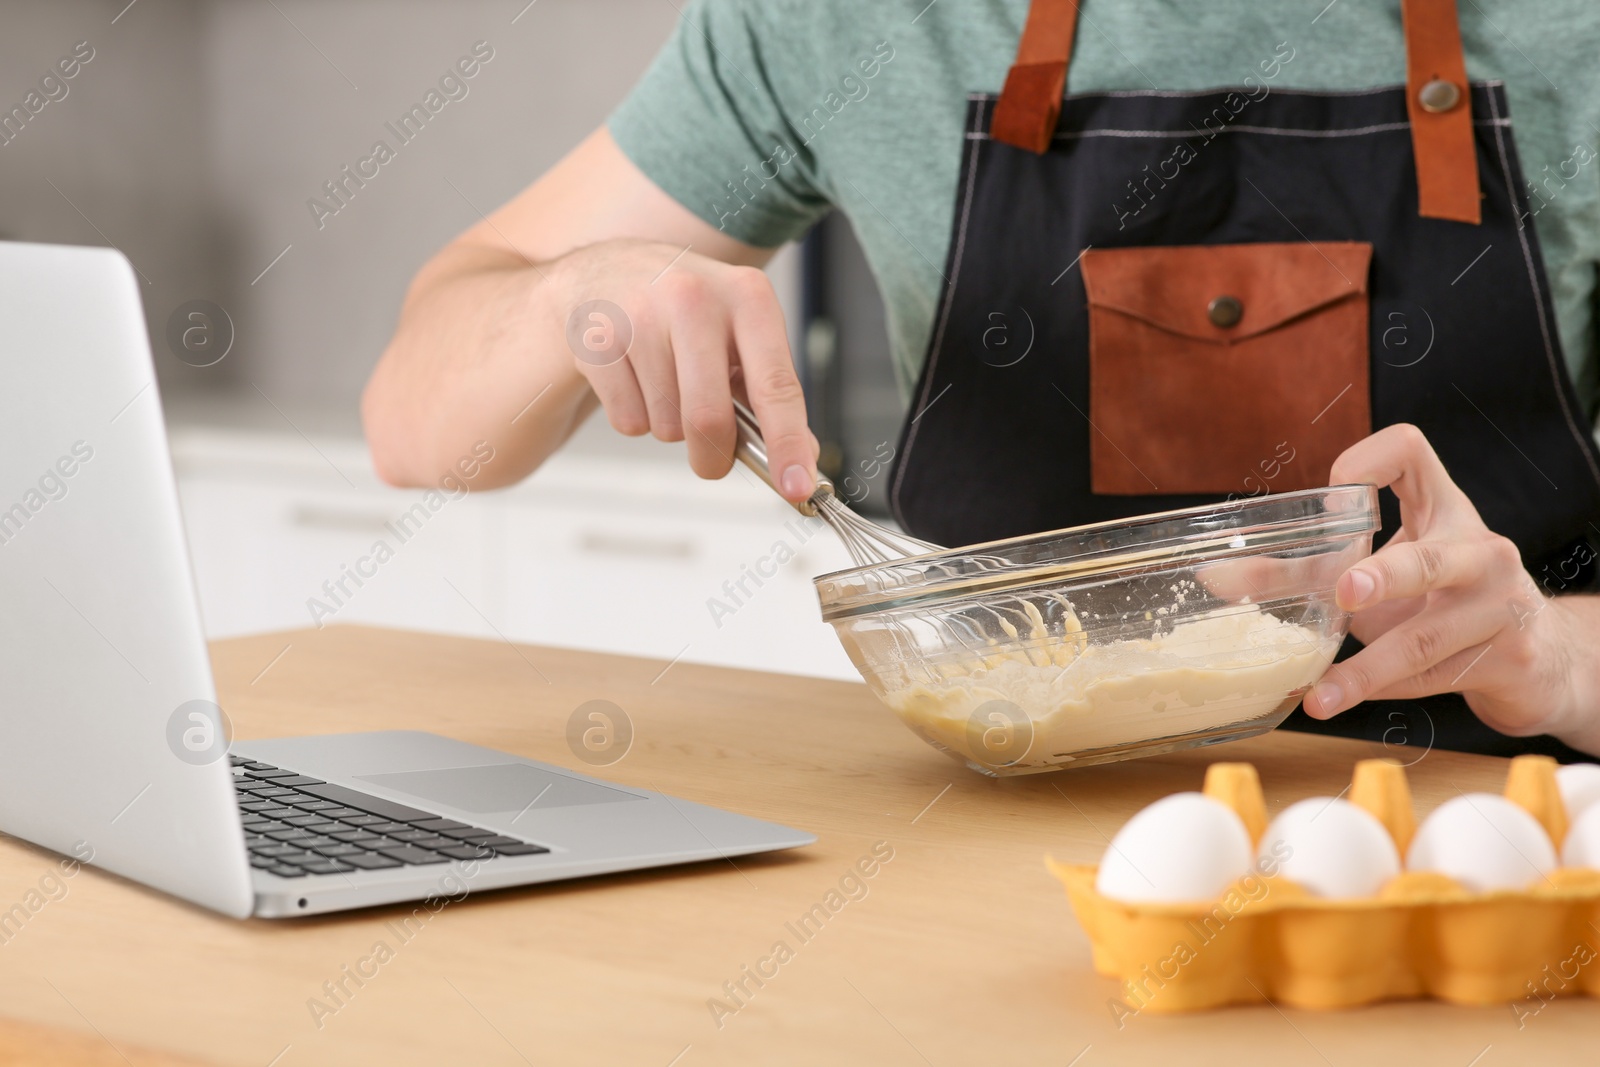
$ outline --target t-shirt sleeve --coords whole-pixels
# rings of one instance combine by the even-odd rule
[[[789,28],[790,40],[785,44],[782,21],[794,5],[763,0],[698,0],[687,7],[668,43],[608,122],[609,131],[624,154],[664,191],[711,225],[750,245],[772,248],[796,238],[827,212],[831,204],[819,187],[813,159],[794,135],[774,81],[785,63],[804,62],[794,51],[797,26]]]

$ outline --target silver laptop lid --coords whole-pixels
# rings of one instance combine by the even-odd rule
[[[0,242],[0,830],[223,912],[244,917],[252,908],[251,880],[229,774],[135,274],[124,257],[112,250]]]

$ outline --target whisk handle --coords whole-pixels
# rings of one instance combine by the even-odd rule
[[[765,442],[755,415],[740,401],[734,400],[737,431],[735,458],[744,464],[781,496],[781,490],[770,469]],[[819,472],[815,491],[810,499],[791,505],[803,515],[812,516],[817,514],[816,499],[825,494],[833,496],[834,488],[830,480]]]

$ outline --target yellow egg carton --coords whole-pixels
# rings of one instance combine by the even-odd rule
[[[1313,1009],[1349,1008],[1382,1000],[1427,997],[1468,1005],[1512,1004],[1520,1020],[1557,995],[1600,994],[1600,870],[1559,869],[1526,891],[1471,892],[1445,874],[1404,871],[1373,898],[1320,899],[1280,876],[1245,875],[1213,904],[1128,903],[1107,898],[1095,890],[1097,866],[1060,864],[1048,858],[1091,942],[1096,971],[1122,981],[1122,1002],[1111,1009],[1120,1021],[1138,1012],[1171,1013],[1266,1001]],[[1390,759],[1358,762],[1347,799],[1377,816],[1390,833],[1403,859],[1417,825],[1404,768]],[[1559,850],[1569,822],[1556,783],[1556,763],[1546,756],[1524,756],[1512,760],[1504,795],[1537,818]],[[1253,764],[1220,763],[1209,766],[1203,792],[1238,812],[1257,845],[1267,825],[1264,797]]]

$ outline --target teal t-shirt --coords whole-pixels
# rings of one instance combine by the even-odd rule
[[[849,217],[884,296],[897,379],[908,396],[925,357],[950,235],[968,92],[1000,90],[1015,51],[1029,3],[1018,0],[697,0],[688,7],[670,42],[608,124],[622,151],[666,192],[711,224],[754,246],[773,247],[797,237],[833,206]],[[1529,183],[1566,358],[1591,414],[1597,398],[1594,305],[1600,232],[1600,7],[1594,0],[1464,0],[1458,5],[1470,79],[1506,81],[1515,141]],[[1279,58],[1273,88],[1354,89],[1404,84],[1405,58],[1399,0],[1211,0],[1083,0],[1067,92],[1151,89],[1190,90],[1238,86]]]

